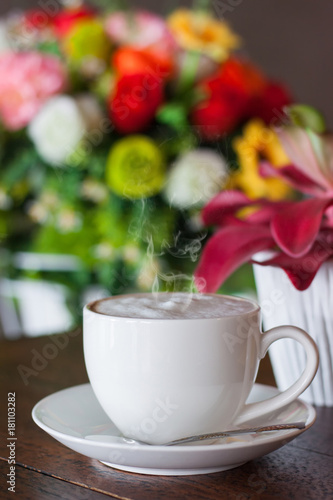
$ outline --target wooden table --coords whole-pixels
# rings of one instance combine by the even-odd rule
[[[284,447],[266,456],[229,471],[205,475],[169,477],[140,475],[118,471],[104,466],[96,460],[77,454],[56,441],[35,425],[31,418],[31,409],[40,399],[63,388],[87,382],[83,359],[81,331],[76,331],[60,336],[0,342],[0,403],[1,411],[0,440],[1,444],[0,463],[0,499],[15,498],[29,500],[66,499],[70,500],[111,498],[143,500],[196,499],[229,499],[234,500],[257,499],[333,499],[332,473],[333,469],[333,408],[317,408],[317,421],[311,429]],[[16,392],[16,436],[15,495],[8,491],[7,476],[9,472],[8,453],[7,396],[9,392]],[[265,364],[259,378],[261,382],[273,382]],[[26,386],[17,367],[25,374]]]

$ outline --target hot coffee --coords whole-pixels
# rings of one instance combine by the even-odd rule
[[[94,312],[110,316],[143,319],[190,319],[217,318],[242,315],[252,312],[258,309],[257,304],[234,297],[229,296],[202,294],[179,293],[161,293],[153,294],[129,295],[118,297],[111,297],[93,302],[89,307]]]
[[[246,299],[216,295],[202,295],[187,293],[161,293],[157,294],[137,294],[113,297],[96,301],[86,306],[84,310],[84,350],[87,372],[95,395],[106,413],[125,436],[154,444],[163,443],[189,435],[209,433],[235,426],[280,409],[298,397],[311,382],[317,369],[318,355],[312,339],[300,329],[289,326],[278,327],[265,333],[261,332],[260,306]],[[306,351],[307,359],[305,370],[292,387],[272,398],[252,404],[245,404],[254,383],[260,360],[273,342],[286,337],[291,338],[301,343]]]

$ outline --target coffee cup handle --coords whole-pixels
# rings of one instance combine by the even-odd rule
[[[303,372],[300,376],[288,389],[273,397],[256,403],[246,404],[241,412],[237,416],[233,423],[239,425],[258,417],[279,409],[285,406],[293,401],[302,394],[312,381],[316,373],[319,362],[319,356],[317,346],[311,337],[303,330],[297,327],[289,326],[280,326],[271,329],[261,335],[259,358],[263,358],[271,344],[276,341],[285,338],[289,338],[298,341],[304,348],[306,352],[306,366]]]

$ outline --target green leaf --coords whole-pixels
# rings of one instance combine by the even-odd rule
[[[312,107],[308,105],[300,104],[296,104],[287,108],[286,111],[287,114],[290,118],[294,125],[298,126],[302,128],[308,129],[319,134],[325,132],[326,128],[325,120],[323,116],[319,111]]]
[[[177,130],[181,131],[188,126],[187,114],[187,110],[183,104],[178,102],[174,102],[167,104],[162,107],[158,110],[156,118],[160,122],[169,126]]]
[[[19,148],[10,152],[12,153],[6,157],[3,161],[4,170],[1,181],[8,189],[14,188],[15,184],[25,178],[26,176],[31,170],[39,161],[38,156],[36,152],[32,146]]]
[[[62,53],[58,43],[56,40],[48,40],[39,44],[38,48],[40,52],[41,52],[53,55],[60,57],[62,57]]]

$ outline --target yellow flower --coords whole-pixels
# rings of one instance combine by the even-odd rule
[[[72,61],[78,63],[88,63],[93,60],[103,61],[107,61],[110,54],[110,43],[104,31],[103,25],[98,20],[92,19],[85,19],[75,24],[64,40],[64,48],[65,52]]]
[[[192,11],[188,9],[178,9],[168,17],[168,25],[177,42],[183,49],[203,53],[210,57],[218,62],[226,60],[231,51],[239,47],[240,43],[240,38],[231,30],[226,22],[217,20],[204,11]]]
[[[165,172],[165,164],[161,153],[154,141],[147,137],[139,135],[131,135],[123,138],[115,143],[108,156],[106,170],[106,181],[110,188],[118,195],[134,199],[153,196],[160,191],[164,182]]]
[[[228,187],[233,189],[237,188],[242,190],[246,195],[253,199],[264,197],[273,200],[281,200],[291,195],[292,190],[284,181],[271,177],[264,178],[259,175],[259,164],[262,159],[266,160],[276,167],[280,167],[289,163],[289,160],[281,146],[277,136],[273,130],[265,126],[263,122],[255,119],[251,121],[245,126],[242,137],[239,137],[233,140],[233,147],[238,157],[239,163],[239,170],[231,175]]]

